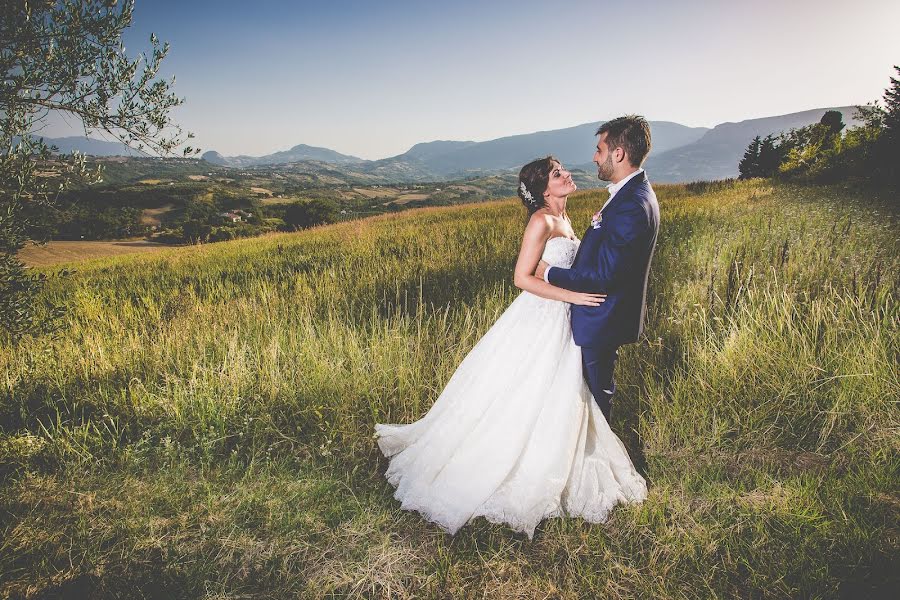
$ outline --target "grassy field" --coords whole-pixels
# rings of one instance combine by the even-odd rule
[[[533,541],[480,519],[451,537],[396,505],[371,433],[376,422],[409,422],[425,413],[461,359],[517,294],[510,277],[523,226],[523,209],[513,201],[406,212],[284,235],[85,262],[67,277],[51,277],[46,297],[72,307],[57,335],[0,348],[0,597],[185,598],[428,598],[856,598],[891,597],[900,583],[900,451],[898,295],[900,246],[895,199],[872,199],[854,187],[788,187],[756,182],[659,187],[663,221],[652,274],[647,339],[624,350],[617,371],[617,409],[612,423],[650,484],[649,498],[641,505],[618,508],[604,526],[559,518],[542,523]],[[606,194],[588,191],[572,198],[570,214],[580,231]]]

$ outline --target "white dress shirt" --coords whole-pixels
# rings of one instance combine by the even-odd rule
[[[622,189],[627,182],[644,171],[643,167],[638,169],[616,183],[611,183],[606,186],[609,193],[609,197],[600,210],[601,213],[608,205],[618,191]],[[552,267],[546,267],[543,277],[545,282],[549,283],[548,273]]]

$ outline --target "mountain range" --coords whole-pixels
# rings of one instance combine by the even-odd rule
[[[416,144],[405,153],[384,159],[370,161],[339,153],[333,150],[301,144],[287,150],[257,157],[242,155],[228,158],[213,150],[203,154],[202,159],[212,164],[234,168],[299,168],[309,171],[346,171],[375,182],[396,183],[451,180],[513,170],[538,157],[553,154],[569,167],[592,172],[594,167],[591,162],[598,123],[586,123],[568,128],[509,136],[487,141],[435,141]],[[770,117],[751,119],[735,123],[722,123],[712,128],[692,127],[665,121],[651,121],[652,149],[645,166],[653,181],[662,183],[721,179],[738,176],[737,165],[750,141],[757,135],[763,136],[818,122],[827,110],[840,111],[848,127],[859,124],[853,118],[855,106],[816,109]],[[44,140],[59,147],[62,153],[76,149],[98,156],[126,154],[127,146],[86,138],[71,138]]]

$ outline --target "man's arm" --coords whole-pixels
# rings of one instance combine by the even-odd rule
[[[643,237],[649,226],[646,213],[639,203],[629,203],[616,213],[606,226],[608,230],[597,251],[597,269],[568,269],[556,267],[547,270],[546,277],[548,282],[555,286],[574,291],[596,293],[607,293],[613,290],[618,281],[627,270],[634,257],[633,243]]]
[[[566,302],[574,304],[597,306],[605,300],[595,295],[580,293],[552,286],[534,274],[546,244],[552,232],[552,226],[545,216],[537,214],[531,217],[523,235],[523,241],[514,271],[514,285],[522,290],[544,298]]]

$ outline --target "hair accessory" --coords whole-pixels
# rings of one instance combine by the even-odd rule
[[[524,182],[520,182],[520,189],[523,199],[530,204],[534,205],[537,202],[535,202],[532,194],[528,190]]]

